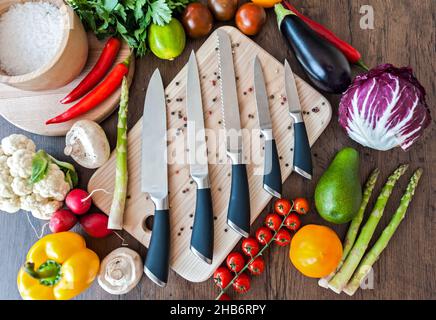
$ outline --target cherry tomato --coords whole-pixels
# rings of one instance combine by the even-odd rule
[[[259,256],[249,264],[248,268],[251,274],[254,275],[259,275],[263,273],[265,265],[263,258]]]
[[[232,19],[235,15],[237,8],[238,4],[238,0],[208,0],[208,6],[217,20],[222,21],[227,21]]]
[[[228,268],[224,267],[219,267],[215,272],[213,276],[213,279],[215,283],[218,287],[222,289],[226,288],[233,278],[233,276]]]
[[[296,214],[292,213],[286,218],[284,224],[289,230],[296,231],[300,228],[301,224],[301,222],[299,216]]]
[[[270,230],[266,227],[260,227],[256,232],[256,238],[261,245],[265,245],[268,243],[269,243],[273,236]]]
[[[188,35],[192,38],[197,38],[205,36],[209,34],[212,29],[213,23],[213,18],[211,13],[207,7],[203,4],[198,2],[189,4],[185,9],[182,16],[182,23]]]
[[[256,239],[249,237],[251,238],[244,239],[242,243],[242,250],[244,254],[250,257],[252,257],[258,254],[260,249],[259,246],[259,244]]]
[[[236,13],[236,24],[240,31],[247,35],[251,36],[255,35],[259,33],[266,21],[266,14],[264,8],[257,5],[253,3],[245,3],[240,7]]]
[[[273,213],[267,215],[265,221],[265,225],[269,228],[274,231],[276,231],[279,229],[282,222],[282,221],[281,217],[277,214]]]
[[[295,210],[298,214],[303,215],[308,213],[310,209],[309,202],[304,198],[296,198],[294,201],[294,212]]]
[[[283,216],[287,215],[291,210],[292,209],[292,205],[290,201],[285,199],[280,199],[276,201],[274,205],[275,212],[280,215]]]
[[[275,241],[277,245],[284,247],[290,244],[291,239],[291,235],[290,234],[287,230],[283,229],[280,229],[276,235],[275,237]]]
[[[226,294],[222,294],[220,298],[218,299],[221,301],[226,301],[233,300]]]
[[[252,2],[264,8],[271,8],[276,4],[282,1],[283,0],[252,0]]]
[[[242,274],[238,276],[238,278],[234,281],[233,286],[236,292],[241,293],[245,293],[249,291],[250,287],[250,279],[248,275],[244,273],[242,273]]]
[[[228,268],[232,271],[236,273],[240,272],[243,268],[245,264],[245,262],[244,258],[241,253],[237,252],[233,252],[229,254],[226,261]]]

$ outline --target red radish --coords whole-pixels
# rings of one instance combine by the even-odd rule
[[[90,208],[92,204],[92,200],[88,193],[84,190],[80,189],[72,189],[68,194],[65,200],[65,203],[68,208],[74,213],[78,215],[80,215],[84,214],[89,211]]]
[[[92,237],[97,238],[103,238],[111,234],[113,232],[107,228],[108,222],[108,218],[105,214],[101,213],[93,213],[82,216],[79,221],[82,227],[87,234]]]
[[[56,211],[52,216],[49,223],[49,227],[52,232],[55,233],[67,231],[74,227],[78,220],[76,216],[69,210],[65,209],[61,209],[61,210]]]

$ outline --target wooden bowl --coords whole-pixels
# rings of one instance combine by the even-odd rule
[[[59,88],[69,83],[77,77],[85,66],[88,55],[88,44],[87,35],[79,18],[75,13],[73,9],[67,5],[61,0],[43,0],[57,6],[61,11],[64,24],[63,29],[62,41],[57,53],[51,61],[33,72],[21,75],[11,76],[7,75],[4,71],[0,70],[0,82],[23,90],[36,91],[55,89]],[[14,4],[39,0],[4,0],[0,2],[0,15],[8,10],[9,7]]]

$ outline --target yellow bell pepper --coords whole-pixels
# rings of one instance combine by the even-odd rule
[[[71,299],[78,295],[89,287],[96,277],[99,271],[100,262],[98,257],[95,252],[87,248],[84,238],[78,234],[73,232],[62,232],[60,233],[50,234],[42,238],[32,246],[27,255],[27,261],[18,273],[17,281],[18,289],[23,299],[30,300],[66,300]]]

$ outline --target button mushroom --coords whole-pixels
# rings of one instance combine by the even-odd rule
[[[98,278],[98,282],[101,287],[110,294],[119,295],[127,293],[133,289],[139,282],[143,273],[143,265],[142,260],[138,253],[128,248],[122,247],[113,251],[104,258],[101,264],[100,271]]]
[[[66,137],[66,145],[64,152],[67,156],[71,156],[79,165],[89,169],[95,169],[100,167],[109,159],[110,153],[110,148],[108,140],[104,131],[98,124],[93,121],[87,120],[80,120],[75,123],[67,134]]]

